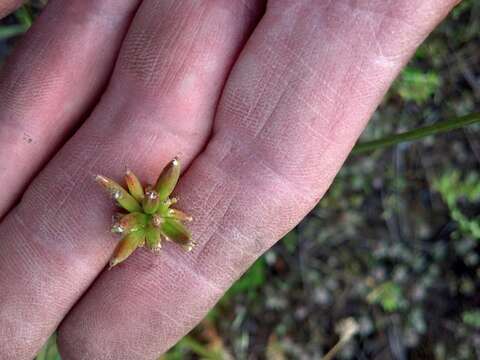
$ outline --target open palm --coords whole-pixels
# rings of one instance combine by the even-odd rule
[[[52,0],[4,68],[0,84],[0,259],[0,359],[31,359],[51,333],[59,326],[59,344],[63,359],[153,359],[166,350],[197,323],[249,265],[304,217],[323,195],[395,76],[427,34],[452,8],[456,0],[349,1],[249,0]],[[158,256],[141,249],[112,271],[104,270],[118,239],[108,232],[113,208],[93,179],[98,172],[120,180],[127,165],[145,181],[154,181],[160,169],[177,154],[186,168],[177,190],[180,208],[195,217],[190,227],[198,246],[190,254],[167,244]],[[0,1],[0,14],[12,9],[18,0]]]

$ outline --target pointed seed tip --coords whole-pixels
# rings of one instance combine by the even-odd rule
[[[111,181],[111,180],[106,177],[102,175],[96,175],[94,179],[97,183],[98,184],[105,188],[107,188],[109,185]]]
[[[190,252],[196,247],[197,243],[198,242],[191,240],[193,241],[191,241],[187,244],[183,246],[185,250],[185,251]]]

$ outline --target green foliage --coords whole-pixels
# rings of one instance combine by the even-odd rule
[[[465,311],[462,315],[462,319],[464,323],[477,329],[480,329],[480,310],[473,310],[469,311]]]
[[[388,281],[376,287],[369,293],[367,297],[367,301],[372,304],[380,304],[384,311],[389,312],[394,312],[400,309],[404,302],[404,296],[403,298],[402,288],[397,284],[392,281]]]
[[[58,350],[56,342],[56,334],[53,334],[46,343],[38,354],[35,360],[61,360]]]
[[[453,9],[451,15],[453,19],[458,20],[463,14],[468,13],[468,11],[472,8],[473,4],[473,0],[463,0]]]
[[[28,29],[21,25],[10,25],[8,26],[0,26],[0,40],[3,40],[17,36],[24,33],[24,32]]]
[[[23,6],[17,10],[14,14],[17,20],[18,24],[0,26],[0,40],[4,40],[18,36],[22,34],[27,31],[30,27],[33,20],[29,10],[28,10],[26,6]]]
[[[294,253],[297,246],[298,236],[294,229],[284,236],[281,240],[286,249],[290,254]]]
[[[475,172],[471,172],[462,179],[460,171],[452,171],[446,173],[437,180],[434,184],[435,189],[439,192],[442,198],[447,205],[449,209],[451,217],[458,225],[458,229],[455,233],[455,237],[464,236],[470,236],[477,240],[480,240],[480,217],[470,217],[464,213],[460,205],[463,200],[472,203],[480,200],[480,179],[479,174]]]
[[[19,23],[27,29],[31,26],[33,21],[33,17],[31,13],[31,11],[27,5],[23,5],[25,6],[20,7],[14,14],[17,19]]]
[[[412,101],[420,105],[426,102],[438,89],[441,83],[440,78],[437,73],[431,71],[425,72],[413,67],[407,67],[402,73],[394,86],[395,91],[406,101]]]

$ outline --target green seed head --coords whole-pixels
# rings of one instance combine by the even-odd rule
[[[155,190],[156,190],[159,196],[160,200],[166,200],[172,193],[178,181],[180,174],[180,163],[178,159],[174,158],[162,171],[159,177],[155,186]]]
[[[125,175],[125,181],[129,191],[134,198],[139,202],[141,202],[144,198],[144,191],[142,186],[139,180],[135,174],[131,171],[128,168]]]
[[[161,248],[161,238],[162,234],[160,228],[156,226],[151,223],[149,223],[146,227],[145,233],[146,235],[146,245],[150,250],[157,251]]]
[[[117,183],[111,179],[97,174],[96,180],[99,184],[105,188],[117,202],[119,206],[130,212],[141,211],[140,205],[130,193]]]
[[[143,200],[143,209],[145,213],[149,214],[153,214],[158,210],[160,203],[160,201],[159,196],[157,192],[149,189],[145,191],[145,197]]]
[[[149,186],[143,187],[138,179],[132,171],[127,170],[125,177],[126,189],[111,179],[100,175],[96,176],[96,181],[109,192],[116,201],[118,206],[126,210],[126,214],[116,215],[111,232],[124,235],[117,247],[110,262],[110,268],[122,262],[130,256],[136,248],[144,246],[157,253],[161,247],[162,239],[170,240],[178,244],[188,251],[192,250],[195,244],[188,229],[184,226],[183,222],[192,220],[192,218],[180,210],[170,208],[177,202],[177,198],[170,198],[177,183],[180,175],[180,162],[175,158],[165,168],[161,173],[154,188]]]
[[[112,258],[110,261],[110,268],[120,263],[129,257],[137,247],[142,246],[142,244],[145,240],[145,233],[142,229],[138,231],[135,231],[130,233],[121,239],[115,250]]]
[[[189,251],[191,250],[190,245],[191,240],[191,236],[189,232],[186,228],[180,221],[173,218],[166,218],[161,226],[161,230],[164,235],[170,240],[177,243]]]

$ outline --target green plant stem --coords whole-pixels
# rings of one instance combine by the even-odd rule
[[[195,353],[205,359],[212,360],[221,360],[222,357],[218,354],[213,351],[210,350],[205,346],[195,340],[189,336],[185,336],[181,341],[181,344],[188,348]]]
[[[361,143],[355,146],[352,152],[354,154],[360,154],[375,150],[380,149],[401,143],[421,139],[430,136],[446,132],[480,122],[480,113],[474,113],[468,115],[451,119],[433,124],[428,126],[422,127],[409,131],[389,136],[376,140]]]
[[[0,40],[3,40],[17,36],[21,34],[22,34],[28,30],[28,27],[27,27],[23,25],[13,25],[11,26],[0,26]]]
[[[24,5],[18,9],[15,13],[15,16],[21,25],[25,27],[27,29],[31,26],[33,22],[33,18],[29,9],[26,5]]]
[[[37,355],[35,359],[36,360],[61,360],[58,351],[56,344],[56,334],[53,334],[48,340],[40,351]]]
[[[33,20],[32,16],[27,6],[25,5],[17,10],[14,14],[19,24],[14,25],[4,26],[0,26],[0,40],[4,40],[20,35],[24,33],[31,27]]]

